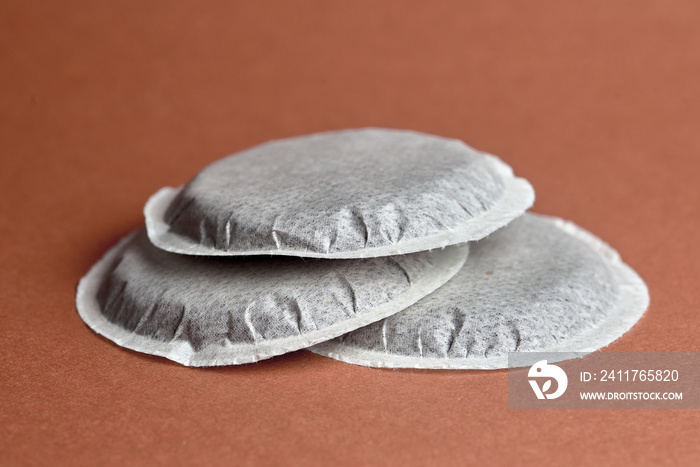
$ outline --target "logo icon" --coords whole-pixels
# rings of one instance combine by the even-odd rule
[[[568,379],[565,372],[558,366],[551,364],[547,364],[547,360],[542,360],[533,364],[528,373],[528,377],[533,378],[547,378],[541,388],[536,380],[530,379],[528,381],[538,399],[555,399],[561,396],[566,390],[568,383]],[[556,391],[548,393],[551,388],[552,379],[556,380],[557,384]]]

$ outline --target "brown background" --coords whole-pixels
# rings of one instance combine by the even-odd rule
[[[457,465],[478,462],[543,465],[549,462],[596,464],[700,464],[697,411],[517,411],[507,409],[506,372],[444,372],[376,370],[343,364],[302,351],[242,368],[193,369],[122,349],[89,331],[74,310],[76,282],[103,253],[123,235],[142,224],[142,204],[158,187],[184,183],[207,162],[265,140],[323,130],[372,125],[414,129],[458,138],[500,156],[536,187],[536,211],[568,218],[607,240],[648,282],[653,304],[641,322],[608,351],[698,351],[700,305],[698,240],[700,189],[700,1],[363,2],[96,2],[3,1],[0,5],[0,210],[0,312],[0,462],[7,464],[240,464]]]

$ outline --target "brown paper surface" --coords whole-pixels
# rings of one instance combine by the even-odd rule
[[[700,255],[697,243],[700,226],[700,3],[692,1],[486,2],[300,2],[94,2],[69,0],[62,2],[0,2],[0,319],[0,462],[9,465],[462,465],[473,464],[697,465],[700,461],[697,433],[700,415],[692,411],[627,411],[508,410],[506,371],[390,371],[347,365],[302,351],[254,365],[197,370],[125,350],[94,334],[81,321],[74,306],[76,284],[94,262],[123,235],[142,224],[141,206],[157,188],[184,183],[208,162],[265,140],[325,130],[366,126],[406,128],[462,139],[475,147],[498,155],[535,186],[537,211],[570,219],[610,243],[648,283],[652,306],[634,329],[604,351],[699,351]]]

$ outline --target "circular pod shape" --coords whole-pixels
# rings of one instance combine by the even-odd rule
[[[642,279],[622,261],[616,252],[594,236],[571,223],[555,218],[526,214],[482,241],[472,244],[469,260],[458,274],[444,286],[400,313],[311,348],[313,352],[345,362],[372,367],[449,369],[487,369],[508,368],[508,352],[562,352],[562,359],[572,358],[563,352],[589,353],[606,346],[623,335],[641,318],[649,303],[648,291]]]
[[[483,238],[523,213],[534,202],[534,191],[526,180],[514,177],[511,168],[495,157],[475,150],[460,141],[410,131],[377,129],[360,129],[323,133],[269,142],[219,160],[206,167],[182,188],[163,188],[150,198],[144,209],[148,234],[153,244],[164,250],[182,254],[220,256],[251,255],[284,255],[324,258],[357,258],[397,255],[438,248]]]
[[[128,236],[106,254],[79,283],[76,298],[77,309],[81,317],[93,330],[124,347],[144,353],[162,356],[188,366],[211,366],[249,363],[304,348],[335,337],[400,311],[436,289],[459,271],[469,251],[464,246],[394,257],[334,261],[285,257],[212,258],[171,254],[154,247],[142,229]]]

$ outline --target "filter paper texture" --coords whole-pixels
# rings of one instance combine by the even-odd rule
[[[175,253],[195,255],[284,255],[327,258],[355,258],[394,255],[426,250],[483,238],[524,212],[534,202],[534,192],[526,180],[514,177],[511,168],[495,157],[475,150],[460,141],[409,131],[377,129],[361,129],[325,133],[269,142],[215,162],[204,169],[182,189],[164,188],[150,198],[144,210],[149,237],[156,246]]]
[[[592,352],[611,343],[630,329],[641,317],[649,302],[648,291],[642,279],[620,259],[617,253],[598,239],[571,223],[555,218],[526,214],[482,241],[472,244],[469,260],[458,274],[443,287],[402,312],[310,349],[314,352],[349,363],[374,367],[468,369],[507,368],[509,352]]]
[[[153,246],[142,229],[130,235],[106,254],[79,283],[76,301],[79,314],[92,329],[123,347],[150,354],[159,355],[189,366],[210,366],[248,363],[296,350],[327,340],[400,311],[436,289],[459,271],[468,253],[468,247],[455,247],[401,256],[350,260],[303,259],[283,256],[234,258],[184,256],[166,252]]]

